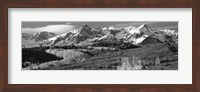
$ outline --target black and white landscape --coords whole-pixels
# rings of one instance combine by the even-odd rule
[[[22,70],[178,70],[178,22],[133,22],[126,22],[120,21],[121,22],[104,21],[106,22],[101,21],[97,22],[85,21],[77,22],[79,21],[57,22],[22,22]]]

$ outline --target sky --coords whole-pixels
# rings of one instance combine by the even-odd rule
[[[167,21],[169,22],[164,22],[148,21],[149,22],[141,21],[136,21],[132,22],[128,21],[105,21],[101,22],[99,21],[95,22],[89,21],[83,22],[85,21],[62,21],[58,22],[54,21],[26,21],[22,22],[22,33],[27,33],[32,34],[44,31],[51,32],[58,34],[60,34],[71,31],[75,28],[78,28],[86,24],[92,28],[100,28],[112,26],[137,26],[135,27],[142,25],[142,24],[146,24],[151,27],[155,28],[164,27],[178,26],[178,22],[173,22]]]

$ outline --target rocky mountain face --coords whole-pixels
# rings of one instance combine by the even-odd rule
[[[165,30],[160,30],[152,28],[147,25],[144,24],[136,28],[134,27],[129,30],[129,33],[125,38],[126,41],[134,44],[141,44],[139,45],[146,43],[144,44],[153,43],[158,43],[171,41],[174,40],[172,41],[177,42],[178,40],[178,32],[174,30],[164,29]]]
[[[35,42],[37,42],[42,41],[55,36],[56,34],[55,33],[43,31],[44,32],[35,33],[32,37],[31,35],[30,40],[35,40]]]
[[[163,43],[161,41],[156,38],[150,36],[148,37],[141,42],[140,45],[147,45],[154,44]]]
[[[26,33],[22,33],[22,39],[28,40],[32,35],[30,35]]]
[[[30,35],[26,33],[22,33],[22,47],[37,47],[40,45],[38,43],[41,41],[48,39],[55,36],[56,34],[51,32],[47,32],[46,31],[42,32],[36,33],[34,35]]]
[[[37,33],[32,36],[29,37],[27,34],[23,34],[22,36],[24,39],[35,40],[36,43],[40,45],[38,46],[58,46],[81,45],[91,45],[95,43],[129,43],[135,45],[145,45],[151,43],[171,42],[173,42],[177,43],[178,41],[178,32],[174,30],[165,29],[159,30],[161,29],[156,29],[152,28],[147,25],[144,24],[138,27],[133,26],[123,27],[115,27],[95,28],[91,28],[87,25],[85,23],[82,27],[75,29],[72,31],[62,34],[56,36],[54,33],[47,32],[43,32]]]
[[[80,28],[76,29],[75,29],[71,32],[66,33],[59,35],[58,35],[49,39],[43,41],[42,46],[63,46],[68,45],[77,44],[81,42],[86,40],[87,39],[95,37],[95,36],[92,32],[90,27],[89,26],[85,24],[85,25]]]

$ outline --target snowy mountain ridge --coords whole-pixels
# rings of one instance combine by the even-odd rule
[[[95,29],[90,28],[87,24],[84,24],[82,27],[74,29],[72,31],[58,35],[55,35],[52,33],[43,32],[35,34],[31,37],[37,39],[37,36],[43,34],[44,37],[42,38],[45,40],[39,39],[38,44],[42,44],[39,46],[58,46],[75,45],[81,43],[92,43],[100,41],[107,42],[105,41],[109,41],[109,42],[113,40],[113,42],[123,40],[124,43],[131,43],[135,45],[142,43],[143,39],[144,40],[156,32],[161,35],[159,35],[160,38],[160,36],[164,37],[166,35],[170,35],[168,36],[175,35],[179,35],[177,34],[179,33],[174,30],[165,29],[161,30],[154,29],[145,24],[143,24],[138,27],[133,26],[121,27],[105,27],[97,30]],[[121,38],[117,38],[117,34],[119,37],[121,34],[122,33],[125,35]],[[154,36],[154,38],[158,37],[159,36]],[[162,34],[160,33],[161,31],[162,33]]]

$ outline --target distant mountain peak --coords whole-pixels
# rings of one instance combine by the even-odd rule
[[[147,26],[149,25],[143,24],[138,27],[134,27],[130,28],[129,33],[125,39],[129,42],[133,43],[134,44],[138,44],[142,42],[147,36],[148,38],[148,36],[150,33],[149,34],[150,30],[149,32],[150,28],[150,27]]]
[[[147,41],[147,37],[151,36],[155,33],[153,32],[157,32],[159,34],[153,37],[158,38],[159,38],[158,40],[162,39],[164,36],[160,33],[172,33],[171,31],[167,30],[161,30],[164,32],[158,32],[156,31],[161,31],[159,30],[153,30],[152,28],[145,24],[143,24],[137,27],[133,26],[121,27],[107,27],[95,29],[96,28],[91,28],[86,24],[82,25],[84,26],[74,29],[70,32],[49,38],[41,45],[44,46],[62,46],[74,44],[85,44],[90,43],[90,44],[97,41],[102,42],[118,42],[120,39],[123,39],[123,42],[127,43],[135,44],[135,45],[139,44],[143,42],[144,43],[154,43],[154,41],[149,38]],[[41,32],[40,35],[43,34],[50,34],[48,33],[44,31],[45,32]],[[145,42],[142,41],[146,40],[145,41]],[[158,37],[161,36],[163,37]],[[43,36],[42,37],[43,39]],[[121,35],[121,38],[120,37]]]
[[[82,29],[85,29],[90,30],[91,28],[86,24],[85,23],[82,27]]]
[[[36,33],[29,39],[31,40],[35,40],[35,42],[42,41],[55,36],[56,34],[51,32],[43,31],[42,32]]]
[[[92,35],[91,28],[86,24],[84,24],[79,30],[78,28],[79,33],[77,34],[82,35]]]
[[[87,24],[83,24],[83,26],[89,26]]]
[[[148,25],[144,24],[143,24],[137,28],[139,28],[139,29],[144,27],[148,27]]]
[[[144,24],[143,24],[136,29],[139,31],[149,31],[149,29],[148,25]]]

